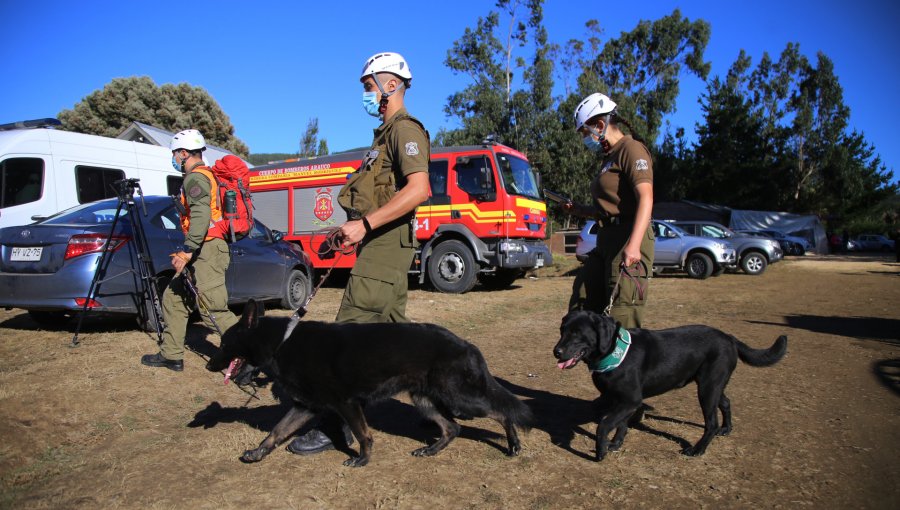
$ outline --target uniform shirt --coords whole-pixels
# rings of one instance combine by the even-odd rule
[[[604,159],[598,174],[591,183],[590,191],[594,206],[604,215],[632,218],[636,215],[637,207],[637,199],[634,187],[640,183],[647,182],[652,183],[653,177],[652,161],[649,151],[643,143],[633,139],[631,135],[626,135],[612,147],[610,152]]]
[[[211,184],[208,178],[200,172],[191,171],[185,177],[183,187],[188,207],[190,211],[190,224],[188,232],[185,236],[184,246],[194,252],[203,244],[210,226],[211,216],[211,201],[210,196]]]
[[[400,116],[409,116],[406,108],[402,108],[380,126],[374,130],[374,140],[379,140],[384,134],[386,147],[382,168],[391,168],[394,173],[398,189],[403,187],[407,176],[416,172],[427,172],[430,155],[430,147],[428,137],[422,128],[415,122],[409,119],[396,120]]]

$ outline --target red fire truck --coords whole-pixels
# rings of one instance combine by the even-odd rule
[[[522,153],[503,145],[487,140],[483,145],[440,148],[433,148],[429,168],[431,197],[417,208],[415,218],[416,235],[420,245],[410,273],[418,275],[420,284],[427,278],[436,289],[449,293],[462,293],[471,289],[477,280],[492,288],[506,288],[529,268],[537,268],[552,262],[550,251],[544,243],[547,221],[546,203],[540,198],[538,177]],[[315,269],[352,268],[355,256],[343,256],[335,264],[334,253],[320,255],[326,229],[339,226],[346,221],[346,215],[336,198],[348,175],[356,170],[366,151],[355,151],[315,158],[275,163],[252,168],[250,178],[256,217],[271,228],[285,233],[284,239],[298,243],[309,254]]]

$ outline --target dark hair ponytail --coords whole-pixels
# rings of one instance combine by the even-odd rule
[[[617,125],[620,123],[624,124],[628,129],[633,139],[637,140],[645,145],[647,145],[645,141],[638,135],[636,131],[630,123],[625,119],[616,113],[612,118],[612,124]]]

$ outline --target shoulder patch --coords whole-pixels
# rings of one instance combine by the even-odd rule
[[[190,188],[190,189],[188,193],[189,197],[196,198],[202,195],[203,191],[201,187],[199,185],[195,185]]]
[[[410,156],[414,156],[419,154],[419,150],[417,142],[409,142],[405,144],[405,149],[406,155]]]
[[[649,169],[649,164],[647,160],[643,159],[639,159],[635,161],[635,167],[634,167],[636,171],[645,171]]]

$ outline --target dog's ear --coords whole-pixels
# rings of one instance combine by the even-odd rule
[[[602,353],[608,351],[613,343],[613,339],[617,330],[618,324],[612,317],[596,314],[597,326],[596,330],[597,338],[597,343],[598,351]]]

